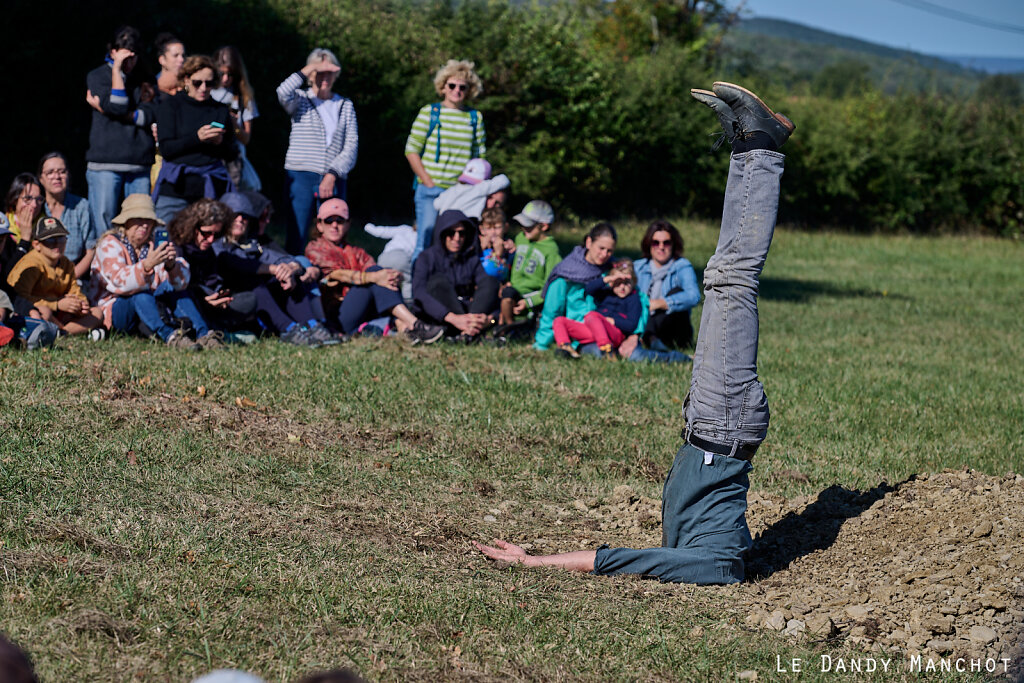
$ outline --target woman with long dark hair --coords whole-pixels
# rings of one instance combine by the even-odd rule
[[[635,262],[638,290],[646,294],[649,301],[650,314],[643,335],[643,341],[645,345],[656,350],[691,347],[693,342],[693,329],[689,312],[700,300],[700,291],[694,270],[690,262],[683,257],[684,243],[679,231],[668,221],[659,220],[650,224],[641,242],[641,247],[644,257]]]
[[[606,272],[617,242],[617,233],[610,223],[598,223],[587,234],[580,245],[575,247],[571,253],[554,268],[544,289],[543,297],[544,303],[533,346],[539,350],[546,350],[554,341],[553,325],[555,318],[562,316],[581,323],[586,314],[596,309],[595,300],[586,290],[586,284]],[[637,331],[641,331],[646,323],[646,310],[641,316]]]
[[[242,190],[257,191],[261,190],[261,182],[246,157],[246,148],[251,140],[253,121],[259,114],[249,76],[240,52],[234,46],[224,46],[215,51],[212,57],[217,70],[218,86],[211,93],[213,99],[229,106],[234,124],[234,132],[236,140],[237,158],[227,163],[228,172],[236,186]]]
[[[10,230],[15,240],[27,250],[30,246],[33,227],[36,221],[43,213],[45,200],[40,183],[37,177],[30,173],[19,173],[13,180],[6,195],[4,207]]]

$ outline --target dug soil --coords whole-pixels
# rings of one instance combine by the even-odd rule
[[[833,486],[812,497],[788,499],[750,491],[748,519],[755,541],[747,562],[747,582],[719,589],[737,608],[747,627],[777,632],[783,638],[820,642],[832,647],[849,646],[859,651],[885,653],[906,660],[915,656],[924,661],[980,660],[1002,673],[1020,671],[1020,646],[1024,639],[1024,476],[992,477],[972,471],[945,471],[862,492]],[[619,486],[608,500],[574,500],[575,513],[582,513],[595,537],[614,536],[612,543],[640,547],[658,545],[660,529],[660,502],[635,495],[628,486]]]

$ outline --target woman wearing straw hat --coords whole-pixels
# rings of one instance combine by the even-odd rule
[[[165,224],[156,215],[152,200],[146,194],[131,194],[124,200],[120,213],[111,221],[114,228],[99,238],[91,268],[89,300],[102,311],[104,325],[109,329],[128,333],[145,327],[171,347],[194,350],[222,348],[221,333],[210,329],[187,290],[190,274],[187,262],[178,255],[173,245],[168,242],[154,244],[151,238],[154,226]],[[175,318],[188,320],[199,342],[193,341],[184,329],[176,329],[163,318],[162,306],[166,307]]]

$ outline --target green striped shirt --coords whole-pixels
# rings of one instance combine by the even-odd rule
[[[424,167],[438,187],[447,188],[455,184],[466,164],[472,158],[473,130],[469,111],[440,107],[439,124],[427,139],[431,115],[431,104],[421,108],[412,126],[405,148],[405,154],[415,153],[420,155]],[[478,111],[475,144],[477,157],[484,158],[486,153],[483,117]],[[438,155],[438,137],[440,137],[440,154]]]

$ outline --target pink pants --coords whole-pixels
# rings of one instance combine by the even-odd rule
[[[563,316],[555,318],[552,325],[555,341],[558,345],[565,344],[576,340],[582,344],[596,343],[600,346],[609,345],[616,349],[624,340],[626,335],[596,311],[592,311],[584,317],[583,323],[575,321]]]

